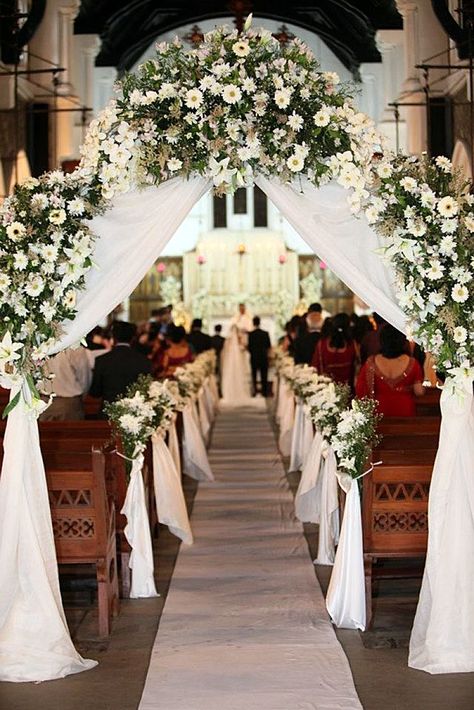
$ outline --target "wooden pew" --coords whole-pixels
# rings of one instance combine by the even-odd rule
[[[107,491],[105,481],[105,457],[100,450],[93,450],[89,455],[89,466],[78,470],[58,470],[47,466],[46,474],[58,565],[94,565],[96,570],[98,597],[99,632],[102,637],[110,634],[112,617],[117,615],[119,606],[115,527],[115,505]]]
[[[438,418],[416,418],[394,419],[384,418],[379,427],[379,431],[384,437],[378,447],[372,453],[372,462],[383,461],[373,471],[362,479],[362,514],[367,613],[367,629],[370,625],[372,616],[372,584],[374,576],[408,577],[422,572],[406,566],[383,570],[374,568],[374,562],[381,559],[396,559],[421,558],[426,555],[428,528],[428,497],[432,471],[437,448],[440,422]]]

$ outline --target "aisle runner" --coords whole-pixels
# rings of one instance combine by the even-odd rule
[[[281,462],[277,455],[275,440],[263,405],[257,408],[223,409],[217,420],[210,457],[216,483],[200,483],[192,515],[195,544],[190,548],[181,548],[152,655],[140,710],[349,710],[360,708],[347,660],[330,624],[300,525],[294,518],[292,497],[287,487]]]

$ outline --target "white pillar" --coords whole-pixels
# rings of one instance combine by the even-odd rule
[[[73,32],[73,27],[78,8],[79,3],[74,0],[73,5],[61,5],[58,9],[58,25],[59,39],[58,43],[59,49],[59,64],[65,71],[61,73],[59,78],[60,82],[57,92],[64,96],[71,95],[74,93],[72,82]]]

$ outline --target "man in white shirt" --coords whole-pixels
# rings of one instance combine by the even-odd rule
[[[50,406],[39,418],[43,421],[55,421],[78,420],[84,420],[83,395],[88,392],[92,379],[92,371],[94,363],[94,359],[89,351],[83,347],[67,349],[57,354],[48,361],[46,369],[49,374],[54,375],[53,379],[45,382],[44,393],[48,396],[51,392],[55,395]]]

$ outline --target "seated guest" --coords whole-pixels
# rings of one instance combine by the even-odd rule
[[[264,397],[268,397],[268,364],[271,347],[270,337],[268,332],[260,328],[261,321],[259,316],[255,316],[253,319],[254,330],[249,333],[248,338],[248,348],[250,355],[252,374],[253,396],[256,396],[257,390],[257,378],[259,372],[260,374],[261,388],[261,392]]]
[[[356,393],[358,397],[368,396],[377,400],[379,412],[387,416],[412,416],[416,415],[415,396],[420,396],[424,394],[423,381],[423,371],[416,359],[407,354],[407,341],[405,335],[389,324],[385,324],[380,333],[381,350],[379,354],[370,356],[362,367],[357,380]]]
[[[194,357],[190,346],[186,339],[186,333],[183,326],[172,325],[168,330],[167,341],[167,349],[164,351],[162,363],[164,377],[171,377],[177,368],[193,361]]]
[[[308,311],[308,315],[312,313],[312,326],[315,332],[320,332],[323,326],[325,320],[328,316],[327,312],[323,313],[322,307],[320,303],[314,303],[309,306]]]
[[[191,327],[191,331],[188,336],[188,340],[194,353],[199,354],[205,351],[209,350],[213,347],[211,338],[209,335],[202,332],[202,319],[198,318],[193,320]]]
[[[382,330],[386,322],[380,315],[374,312],[372,317],[372,321],[375,328],[369,331],[362,337],[360,345],[360,361],[362,365],[367,359],[367,358],[380,352],[380,338]]]
[[[87,349],[92,351],[97,350],[104,350],[109,349],[109,342],[108,335],[104,328],[100,326],[96,326],[87,334],[86,339],[86,344]]]
[[[301,317],[296,315],[291,318],[291,319],[285,326],[286,333],[281,342],[281,346],[283,351],[293,356],[294,354],[294,343],[299,334],[301,326]]]
[[[57,354],[48,361],[45,367],[47,373],[54,376],[52,380],[45,380],[43,389],[43,393],[47,396],[52,393],[55,395],[49,407],[40,416],[41,421],[71,421],[84,419],[83,396],[89,389],[91,383],[94,360],[91,353],[83,346],[76,349],[69,348]]]
[[[313,356],[317,343],[321,336],[321,323],[320,312],[309,311],[306,316],[306,331],[299,335],[296,339],[293,346],[295,364],[311,364]]]
[[[90,392],[91,396],[100,398],[105,402],[113,402],[119,397],[124,395],[128,386],[136,381],[139,375],[151,373],[151,362],[142,353],[138,352],[131,346],[136,334],[136,326],[130,322],[115,321],[112,326],[113,344],[112,350],[96,359]]]
[[[318,373],[330,376],[335,382],[349,385],[353,390],[354,382],[356,353],[350,330],[350,320],[348,315],[344,313],[339,313],[331,320],[329,333],[327,337],[322,337],[317,344],[311,364],[317,369]]]

